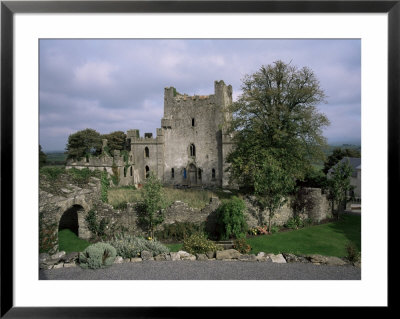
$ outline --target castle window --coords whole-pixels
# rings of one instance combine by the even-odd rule
[[[198,179],[202,179],[202,171],[199,167],[198,172]]]
[[[146,178],[148,178],[150,173],[149,167],[147,165],[145,168],[146,174]]]
[[[212,172],[212,179],[215,179],[215,170],[213,167]]]
[[[130,170],[130,176],[133,176],[133,168],[131,165]]]
[[[192,118],[192,127],[196,126],[195,125],[195,120],[196,119]]]
[[[194,144],[190,144],[190,156],[195,157],[196,156],[195,153],[196,155],[195,149],[195,145]]]
[[[124,169],[124,177],[126,177],[127,168],[125,166]]]
[[[147,147],[145,147],[145,157],[148,158],[149,158],[149,148]]]
[[[171,168],[171,178],[174,179],[174,168]]]
[[[187,176],[186,172],[186,168],[183,168],[183,178],[186,179],[186,174]]]

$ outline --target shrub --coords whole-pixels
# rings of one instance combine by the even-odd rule
[[[100,222],[97,221],[97,215],[95,210],[91,209],[86,216],[85,219],[88,228],[92,233],[93,235],[97,236],[102,237],[106,235],[106,228],[109,223],[108,219],[102,218]]]
[[[101,200],[106,203],[108,203],[108,195],[109,181],[107,175],[109,175],[105,172],[102,172],[101,177]]]
[[[347,257],[347,259],[351,262],[356,262],[360,261],[361,257],[361,255],[354,243],[350,242],[346,245]]]
[[[145,250],[151,252],[153,256],[158,255],[164,253],[169,253],[169,249],[165,246],[159,242],[155,240],[147,240],[141,237],[136,237],[126,234],[122,234],[115,237],[111,240],[107,242],[116,249],[118,255],[124,258],[128,258],[137,257],[141,252]]]
[[[248,227],[244,215],[245,205],[244,201],[235,196],[231,199],[226,201],[218,208],[217,213],[217,231],[221,239],[236,238],[245,237],[246,232]]]
[[[275,225],[271,226],[271,228],[270,232],[273,234],[273,233],[277,233],[280,229],[280,227]]]
[[[116,249],[110,245],[106,243],[99,242],[89,246],[83,252],[79,254],[79,262],[81,267],[87,269],[87,268],[94,269],[104,268],[112,265],[115,259],[116,255]]]
[[[288,219],[288,220],[285,225],[285,227],[292,229],[296,229],[304,227],[304,223],[302,219],[297,215],[297,216]]]
[[[240,253],[245,254],[249,253],[251,251],[251,247],[247,242],[245,238],[239,238],[234,241],[234,246],[232,247],[240,252]]]
[[[116,204],[113,205],[113,208],[116,209],[126,209],[127,207],[127,201],[123,201],[121,202],[120,202]]]
[[[205,253],[218,250],[217,246],[216,245],[213,241],[207,239],[204,234],[200,233],[196,233],[185,239],[183,243],[182,249],[192,254],[201,253]]]
[[[65,172],[65,168],[61,167],[49,167],[47,166],[40,169],[40,174],[45,175],[48,179],[52,181],[56,180],[59,176]]]
[[[163,229],[155,232],[155,237],[158,239],[168,239],[177,241],[181,241],[190,236],[196,233],[200,232],[204,232],[205,227],[205,223],[198,224],[187,222],[174,222],[176,223],[163,225]]]

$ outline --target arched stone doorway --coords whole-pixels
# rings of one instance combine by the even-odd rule
[[[78,236],[79,236],[79,212],[83,213],[83,207],[79,205],[73,205],[73,206],[66,210],[62,215],[59,222],[59,226],[58,230],[68,229]]]
[[[193,186],[197,185],[197,170],[195,165],[194,164],[190,164],[189,167],[189,185]]]

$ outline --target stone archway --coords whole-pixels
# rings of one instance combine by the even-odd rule
[[[197,169],[195,165],[194,164],[190,164],[189,167],[188,172],[189,170],[189,184],[190,186],[194,186],[197,185]]]
[[[62,230],[67,229],[71,230],[75,235],[79,237],[79,221],[78,216],[80,211],[84,210],[82,206],[78,205],[73,205],[73,206],[66,210],[62,215],[59,222],[58,231]]]

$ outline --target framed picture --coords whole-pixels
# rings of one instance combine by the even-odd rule
[[[400,1],[1,1],[1,228],[1,317],[52,317],[66,315],[70,317],[117,317],[184,316],[189,310],[184,307],[290,306],[294,307],[325,306],[388,306],[388,239],[389,211],[396,208],[394,200],[398,186],[399,140],[398,121],[399,117],[400,65]],[[39,71],[41,42],[62,39],[74,40],[78,51],[82,40],[120,39],[153,40],[173,39],[178,42],[185,40],[253,40],[259,39],[292,40],[299,39],[330,40],[351,39],[358,43],[361,53],[361,129],[363,168],[363,212],[362,233],[363,263],[360,281],[333,281],[249,280],[194,281],[182,280],[93,280],[49,281],[39,280],[37,265],[38,229],[37,225],[38,189],[39,103]],[[98,65],[77,76],[90,76],[89,82],[98,80],[102,75]],[[205,172],[197,173],[189,169],[182,176],[206,178]],[[190,156],[194,157],[199,150],[190,144]],[[171,55],[168,63],[173,64],[176,57]],[[198,124],[193,117],[190,125]],[[209,177],[215,179],[215,169]],[[177,170],[172,173],[175,178],[179,174]],[[383,258],[376,258],[377,250]],[[333,45],[332,50],[342,50]],[[212,61],[222,63],[217,57]],[[148,157],[149,148],[143,153]],[[62,102],[56,99],[52,103]]]

